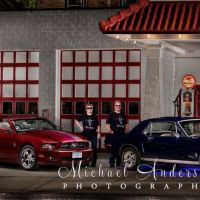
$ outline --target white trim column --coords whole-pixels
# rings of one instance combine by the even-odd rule
[[[161,116],[161,89],[163,84],[162,83],[162,77],[160,77],[162,72],[161,64],[160,59],[160,54],[161,50],[160,45],[152,46],[145,47],[146,61],[146,74],[145,79],[144,98],[144,106],[142,114],[142,119],[145,119],[159,117]]]
[[[48,110],[49,114],[48,118],[54,122],[55,122],[55,97],[56,99],[55,93],[56,75],[55,77],[56,71],[56,63],[55,50],[43,50],[43,48],[40,52],[40,63],[39,82],[39,116],[42,116],[42,110]]]

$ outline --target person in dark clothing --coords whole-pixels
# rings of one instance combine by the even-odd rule
[[[100,133],[99,122],[97,117],[94,113],[93,115],[93,106],[92,104],[88,104],[86,105],[85,114],[78,116],[80,117],[76,119],[75,122],[77,124],[80,129],[82,133],[91,143],[93,151],[93,158],[92,162],[91,167],[95,167],[96,166],[97,154],[97,136],[98,138],[100,137]]]
[[[117,100],[114,103],[114,111],[110,113],[106,121],[106,127],[109,133],[109,135],[108,135],[112,144],[112,151],[110,151],[110,155],[109,160],[110,167],[114,167],[116,161],[116,166],[120,166],[121,162],[118,151],[119,146],[121,138],[124,136],[122,135],[128,132],[128,128],[127,119],[125,115],[121,111],[121,101]]]

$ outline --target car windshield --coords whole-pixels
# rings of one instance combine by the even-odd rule
[[[180,124],[187,134],[189,136],[193,136],[197,135],[195,136],[200,136],[200,120],[187,120],[189,121],[184,121],[180,122]]]
[[[28,131],[35,130],[56,130],[58,129],[55,125],[44,119],[20,119],[16,120],[13,120],[12,123],[14,124],[15,128],[18,132]]]

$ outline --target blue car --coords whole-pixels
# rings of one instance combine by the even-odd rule
[[[108,135],[105,142],[109,150],[114,153],[119,155],[123,164],[126,164],[127,170],[132,170],[136,169],[138,165],[142,162],[153,162],[156,160],[162,163],[183,164],[196,165],[200,164],[200,119],[192,118],[168,117],[162,118],[157,118],[145,120],[141,122],[128,134],[122,135],[124,136],[113,137],[113,135]]]

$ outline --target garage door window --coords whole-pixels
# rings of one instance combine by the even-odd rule
[[[71,130],[75,132],[81,131],[74,124],[74,120],[81,114],[85,112],[85,104],[90,103],[94,104],[94,112],[98,116],[101,128],[102,136],[100,144],[100,148],[103,148],[103,141],[104,141],[106,132],[105,127],[105,122],[108,115],[112,110],[114,102],[117,99],[121,100],[122,104],[122,110],[127,116],[130,129],[134,127],[140,120],[140,71],[141,61],[140,56],[141,54],[140,49],[118,49],[114,50],[65,50],[61,51],[61,69],[60,67],[61,77],[60,83],[61,89],[61,126],[66,128],[66,130]]]
[[[3,113],[3,118],[9,117],[10,114],[12,117],[32,115],[38,115],[39,86],[39,51],[2,51],[0,54],[0,109],[0,113]]]

